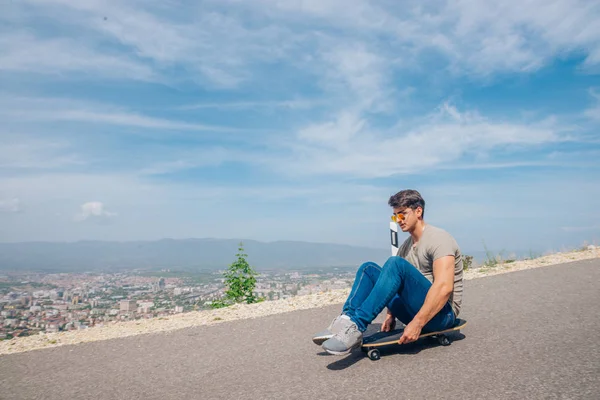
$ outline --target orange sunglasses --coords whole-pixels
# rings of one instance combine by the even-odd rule
[[[396,213],[398,214],[393,214],[391,217],[392,221],[398,223],[401,221],[403,221],[405,219],[405,215],[402,213]]]

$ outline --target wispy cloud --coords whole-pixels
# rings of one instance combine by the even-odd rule
[[[280,60],[326,72],[332,60],[339,63],[341,73],[355,75],[354,68],[371,67],[371,75],[347,81],[352,85],[364,87],[387,76],[384,67],[391,62],[397,67],[414,69],[427,52],[436,52],[447,58],[447,67],[456,72],[486,76],[497,72],[532,71],[549,62],[554,56],[569,52],[586,52],[584,65],[591,68],[600,62],[600,30],[595,28],[600,12],[593,2],[561,0],[551,4],[538,0],[525,3],[514,0],[491,5],[475,1],[450,2],[434,1],[411,5],[397,3],[357,1],[350,7],[340,0],[302,1],[263,0],[251,3],[234,0],[200,3],[186,2],[175,4],[154,1],[129,3],[106,1],[28,0],[11,6],[21,10],[19,23],[29,23],[46,14],[64,23],[58,37],[29,34],[15,23],[13,32],[0,41],[2,69],[43,72],[78,71],[132,79],[181,81],[171,70],[183,68],[190,80],[225,87],[233,87],[252,78],[256,63]],[[335,50],[321,60],[310,53],[316,42],[328,47],[332,41],[349,42],[339,37],[341,33],[359,45]],[[344,62],[352,53],[356,54],[355,63]],[[385,37],[389,46],[381,46],[377,39]],[[73,39],[73,31],[85,32]]]
[[[239,129],[182,122],[150,117],[134,113],[118,112],[97,112],[89,110],[66,110],[57,113],[55,112],[32,114],[28,114],[33,118],[44,120],[53,120],[80,121],[90,123],[98,123],[115,125],[132,126],[144,128],[161,129],[186,130],[215,131],[225,132],[226,131],[239,131]]]
[[[59,36],[50,41],[29,36],[23,38],[24,32],[15,24],[16,32],[25,46],[21,52],[14,49],[13,40],[7,40],[2,48],[7,54],[3,61],[12,68],[27,67],[39,72],[61,67],[66,71],[93,71],[97,74],[116,77],[133,75],[155,80],[167,79],[172,82],[194,82],[219,87],[234,87],[250,76],[247,66],[256,60],[273,60],[285,54],[284,48],[292,46],[295,41],[285,26],[268,26],[248,30],[241,21],[215,9],[210,3],[203,4],[189,3],[175,5],[168,3],[151,1],[147,2],[125,3],[117,1],[101,1],[71,2],[60,0],[28,0],[12,7],[23,8],[19,22],[31,22],[43,16],[51,15],[54,19],[63,23]],[[35,56],[26,56],[30,49],[40,49]],[[146,71],[136,71],[134,66],[142,64]],[[73,32],[80,32],[79,38],[71,39]],[[185,71],[185,76],[175,74],[174,71]]]
[[[18,120],[22,119],[44,121],[69,121],[84,122],[90,124],[101,124],[136,127],[152,129],[184,130],[222,132],[238,132],[246,130],[232,127],[207,125],[198,123],[152,117],[117,107],[98,103],[88,103],[72,99],[50,98],[31,98],[17,97],[9,98],[7,95],[0,97],[0,104],[4,106],[0,112],[6,119]]]
[[[19,72],[33,72],[48,75],[59,75],[72,78],[83,75],[88,77],[99,76],[114,78],[150,81],[160,80],[150,66],[121,54],[112,54],[104,52],[98,52],[81,43],[69,38],[40,38],[28,33],[17,32],[0,35],[0,70]]]
[[[533,71],[548,63],[553,57],[568,52],[579,52],[583,50],[587,55],[584,65],[593,66],[600,62],[600,30],[595,27],[600,11],[592,1],[556,1],[551,4],[538,0],[525,3],[513,0],[491,5],[472,0],[458,2],[442,1],[430,1],[415,5],[399,3],[357,1],[350,7],[346,7],[344,2],[337,0],[284,1],[280,0],[261,0],[262,8],[247,7],[248,10],[282,18],[297,25],[308,25],[307,19],[318,26],[335,27],[354,38],[370,38],[373,44],[381,36],[391,39],[391,44],[383,51],[380,46],[370,46],[390,58],[412,68],[424,52],[435,51],[447,57],[449,67],[457,73],[476,74],[487,76],[497,72]],[[241,5],[239,0],[228,0],[229,4]]]
[[[2,138],[0,145],[0,168],[11,169],[52,169],[72,166],[78,166],[86,163],[67,142],[55,139],[46,139],[24,138],[14,134],[9,134],[0,132],[0,138]]]
[[[160,175],[177,173],[177,172],[206,167],[216,167],[228,162],[232,162],[248,167],[258,162],[260,155],[237,149],[226,148],[221,146],[211,145],[213,146],[202,146],[195,148],[191,148],[184,150],[173,150],[165,149],[166,156],[167,161],[163,161],[165,157],[159,155],[147,165],[141,168],[137,173],[141,175]]]
[[[354,99],[356,110],[381,111],[386,110],[389,106],[388,102],[392,99],[389,82],[390,78],[389,63],[378,54],[369,50],[367,44],[361,43],[351,45],[344,43],[334,43],[323,52],[322,57],[328,65],[327,72],[322,83],[325,88],[331,91],[345,94]]]
[[[346,174],[363,178],[384,177],[402,173],[411,173],[446,165],[457,160],[466,155],[490,152],[508,146],[527,147],[572,140],[559,125],[550,125],[546,122],[522,124],[491,120],[471,112],[461,112],[447,103],[442,105],[437,113],[430,115],[428,119],[414,127],[404,128],[398,123],[394,128],[381,130],[370,126],[367,120],[354,113],[341,112],[335,120],[306,127],[298,132],[297,140],[288,146],[292,156],[286,159],[286,172],[297,174]]]
[[[596,121],[600,121],[600,94],[596,88],[590,88],[589,91],[590,96],[591,96],[597,101],[592,106],[584,111],[584,116],[591,119]]]
[[[311,109],[327,102],[324,100],[302,99],[296,100],[266,101],[243,101],[221,102],[217,103],[213,102],[198,103],[179,106],[174,109],[180,110],[218,109],[259,109],[266,108],[279,109],[302,110]]]

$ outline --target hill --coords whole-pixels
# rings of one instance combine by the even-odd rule
[[[292,241],[261,242],[252,240],[226,239],[208,239],[165,239],[153,241],[112,242],[108,241],[44,242],[0,243],[0,270],[27,270],[53,272],[96,271],[101,270],[114,271],[139,268],[150,269],[172,268],[184,270],[207,270],[224,268],[234,260],[238,249],[238,244],[242,241],[250,263],[258,270],[265,269],[301,269],[306,268],[359,265],[363,262],[369,260],[381,263],[389,256],[389,249],[381,249],[346,245]]]

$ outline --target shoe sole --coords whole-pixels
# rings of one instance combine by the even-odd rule
[[[321,345],[326,341],[333,337],[335,335],[331,334],[333,335],[321,336],[317,337],[313,337],[312,341],[317,345]]]
[[[334,355],[345,355],[349,354],[353,350],[362,346],[362,342],[360,342],[360,343],[356,345],[345,351],[335,351],[327,349],[323,349],[328,353]]]

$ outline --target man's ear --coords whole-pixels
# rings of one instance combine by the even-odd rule
[[[422,217],[423,211],[422,207],[419,206],[415,211],[416,211],[417,215],[419,218]]]

